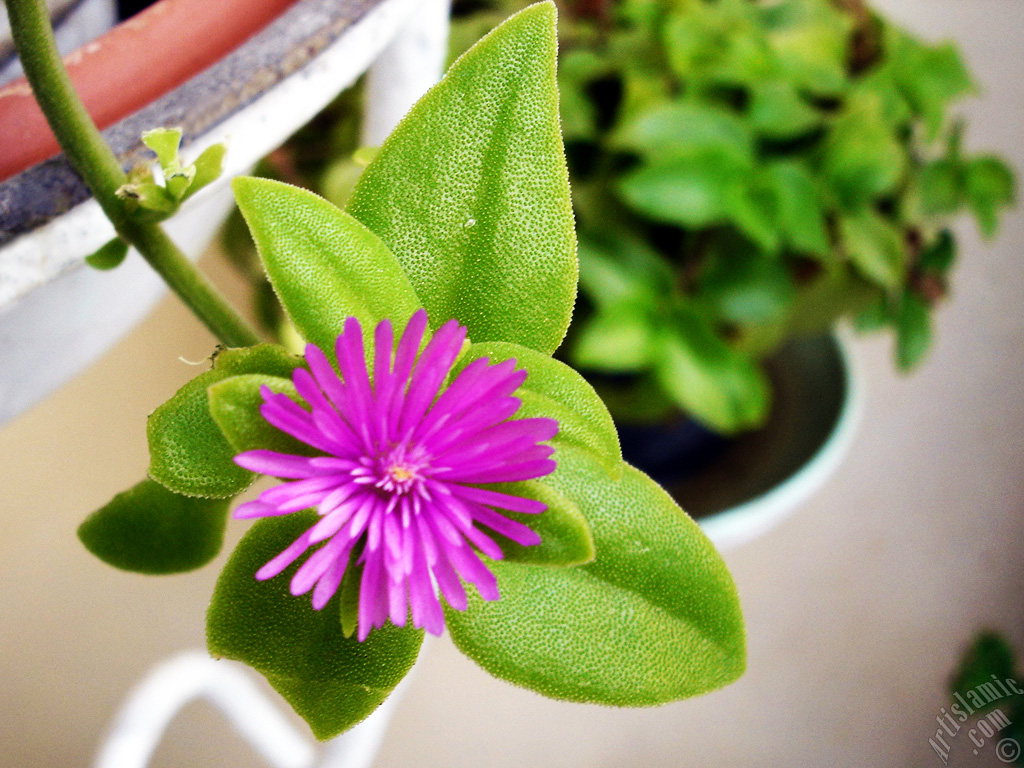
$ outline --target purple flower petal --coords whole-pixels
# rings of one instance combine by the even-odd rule
[[[281,515],[289,513],[279,511],[276,507],[258,500],[254,500],[241,504],[234,511],[232,516],[236,519],[246,519]]]
[[[344,540],[334,539],[329,542],[312,554],[298,569],[293,576],[290,585],[290,590],[293,595],[306,594],[314,585],[329,569],[339,553],[344,549]]]
[[[430,578],[430,574],[423,551],[420,550],[415,554],[413,572],[409,582],[409,594],[414,626],[423,628],[430,633],[438,635],[442,632],[444,624],[443,613],[439,602],[436,596]]]
[[[541,540],[540,536],[532,529],[520,522],[507,518],[488,508],[478,505],[474,510],[474,518],[480,523],[505,536],[511,540],[523,546],[529,546],[539,544]]]
[[[358,629],[357,636],[360,641],[365,640],[371,628],[375,626],[376,606],[380,593],[382,570],[382,561],[378,558],[367,558],[365,562],[361,581],[358,614]]]
[[[389,579],[388,586],[388,597],[389,617],[392,623],[398,626],[405,626],[408,610],[406,580],[400,576]]]
[[[346,320],[344,333],[338,337],[336,344],[337,360],[342,379],[351,394],[353,406],[352,423],[357,428],[367,425],[372,405],[373,396],[366,367],[362,331],[356,318],[350,317]]]
[[[424,445],[435,455],[458,444],[463,441],[470,440],[477,434],[508,419],[517,411],[521,404],[519,399],[512,397],[504,397],[498,400],[481,405],[470,414],[463,417],[448,427],[441,433],[425,440]]]
[[[309,344],[306,350],[307,369],[296,369],[292,381],[308,408],[264,387],[261,413],[270,424],[323,453],[313,458],[263,451],[242,452],[234,461],[247,469],[288,479],[234,510],[236,518],[270,517],[315,507],[322,518],[280,554],[257,571],[257,579],[273,579],[311,548],[317,548],[291,575],[290,590],[296,595],[312,592],[312,607],[321,609],[334,597],[357,550],[362,568],[350,577],[359,579],[358,640],[388,621],[401,627],[408,621],[436,635],[443,631],[444,619],[440,598],[459,611],[469,605],[463,582],[474,585],[485,600],[498,599],[498,583],[479,553],[498,560],[504,555],[491,532],[528,547],[541,542],[538,533],[504,512],[539,514],[546,508],[542,502],[475,485],[540,478],[556,468],[547,442],[557,433],[557,421],[544,418],[512,419],[521,403],[513,394],[528,376],[512,359],[495,365],[482,358],[467,365],[446,389],[443,385],[464,345],[467,330],[451,319],[425,341],[427,314],[421,309],[411,316],[396,346],[391,321],[381,321],[373,333],[374,361],[367,367],[362,328],[355,318],[348,318],[334,348],[337,369],[320,349]]]
[[[321,610],[335,593],[339,586],[346,570],[350,549],[345,549],[333,561],[329,569],[320,579],[313,590],[312,605],[315,610]]]
[[[449,604],[457,610],[465,610],[468,605],[468,599],[465,590],[454,569],[446,556],[438,557],[432,568],[433,573],[438,584],[439,590]]]
[[[331,474],[329,475],[319,475],[289,483],[280,485],[263,492],[260,497],[260,501],[268,505],[274,505],[286,502],[296,497],[312,493],[318,493],[337,488],[340,482],[345,482],[345,475]]]
[[[258,570],[255,576],[256,580],[265,580],[278,575],[296,560],[310,545],[310,534],[308,530],[280,554]]]
[[[451,484],[450,488],[454,494],[465,500],[522,513],[531,514],[537,514],[546,510],[546,505],[536,500],[512,495],[481,488]]]
[[[531,479],[549,474],[554,471],[556,465],[554,461],[549,459],[540,459],[486,469],[468,469],[454,468],[446,470],[443,476],[445,480],[463,483],[481,483],[510,482]]]
[[[255,450],[236,455],[234,460],[237,465],[255,472],[280,477],[297,479],[309,477],[317,473],[311,467],[309,458],[283,454],[267,450]]]
[[[355,512],[360,508],[360,504],[366,504],[371,502],[363,499],[351,498],[337,506],[310,529],[310,543],[318,543],[336,535],[341,529],[352,517]]]

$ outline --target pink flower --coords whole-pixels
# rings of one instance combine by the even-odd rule
[[[312,607],[320,610],[335,594],[355,551],[363,568],[359,590],[358,640],[388,619],[402,627],[411,606],[413,624],[437,635],[444,629],[443,611],[434,587],[454,609],[464,610],[468,602],[462,580],[474,585],[486,601],[499,598],[496,579],[478,553],[500,560],[502,551],[484,527],[525,546],[540,543],[539,534],[501,511],[535,514],[546,510],[542,503],[480,486],[543,477],[555,469],[551,446],[538,444],[555,436],[558,422],[545,418],[512,419],[521,402],[512,395],[528,376],[510,360],[492,366],[486,358],[472,361],[445,389],[444,383],[464,343],[467,331],[453,319],[441,326],[417,357],[427,324],[425,310],[413,314],[396,348],[389,319],[376,326],[372,384],[365,360],[361,326],[351,317],[335,344],[339,376],[320,348],[308,344],[305,355],[310,370],[296,369],[293,382],[310,409],[264,387],[261,413],[269,423],[323,453],[313,458],[260,450],[242,453],[234,460],[248,470],[290,479],[235,509],[235,518],[278,516],[315,507],[321,519],[255,574],[260,581],[277,576],[311,547],[322,544],[294,573],[290,591],[296,596],[312,590]]]

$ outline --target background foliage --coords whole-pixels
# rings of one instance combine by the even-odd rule
[[[580,245],[582,297],[564,354],[596,383],[619,422],[660,420],[679,410],[718,432],[730,433],[760,425],[770,409],[771,390],[761,362],[792,336],[827,332],[839,318],[853,318],[861,329],[891,328],[895,336],[895,362],[904,370],[914,366],[930,346],[932,309],[945,292],[957,249],[949,220],[969,210],[986,238],[995,235],[1001,210],[1014,200],[1014,175],[997,156],[963,151],[963,125],[951,117],[950,106],[977,89],[952,43],[926,44],[876,15],[859,0],[623,0],[617,3],[582,0],[561,5],[560,104]],[[345,95],[318,122],[269,159],[262,171],[311,186],[338,202],[345,200],[360,168],[354,158],[358,92]],[[456,4],[451,53],[457,55],[521,3],[468,1]]]

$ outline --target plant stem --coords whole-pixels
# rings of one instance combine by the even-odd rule
[[[259,337],[222,296],[189,261],[157,224],[136,222],[116,192],[128,180],[119,162],[106,144],[76,92],[58,53],[45,0],[5,0],[13,38],[27,78],[39,105],[65,154],[86,183],[121,238],[135,247],[168,285],[222,343],[232,347],[249,346],[259,342]]]

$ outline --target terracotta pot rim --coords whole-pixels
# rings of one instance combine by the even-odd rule
[[[120,119],[102,133],[126,168],[152,159],[140,139],[142,131],[159,126],[180,126],[183,131],[183,145],[186,149],[206,133],[245,108],[272,87],[301,69],[361,18],[386,0],[275,0],[290,3],[273,20],[221,58],[154,101]],[[63,155],[57,155],[0,182],[0,245],[43,225],[90,197],[89,192]]]
[[[95,123],[102,130],[156,100],[223,57],[277,17],[296,0],[221,0],[213,4],[202,0],[159,0],[144,10],[112,28],[63,57],[69,76]],[[0,86],[0,132],[6,140],[0,157],[0,179],[5,179],[59,153],[59,147],[23,76]],[[236,12],[242,3],[249,13]]]

